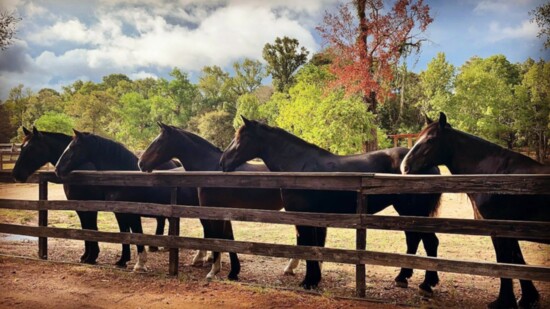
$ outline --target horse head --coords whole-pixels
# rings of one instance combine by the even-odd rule
[[[224,172],[233,171],[239,166],[250,160],[260,156],[262,148],[261,149],[263,143],[258,140],[259,137],[258,132],[260,124],[255,121],[246,119],[243,115],[242,117],[244,123],[237,131],[234,138],[223,153],[220,159],[220,166]]]
[[[414,145],[402,161],[400,167],[402,173],[407,174],[418,173],[418,172],[434,166],[446,164],[449,156],[446,152],[446,138],[451,127],[447,122],[446,115],[441,112],[438,121],[433,121],[426,116],[426,122],[428,125],[423,129]]]

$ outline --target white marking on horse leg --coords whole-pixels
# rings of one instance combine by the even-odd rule
[[[217,260],[214,261],[212,265],[211,271],[207,274],[206,278],[207,280],[211,280],[220,272],[221,268],[221,252],[218,256]]]
[[[142,251],[144,252],[138,253],[137,257],[137,261],[133,269],[133,271],[138,272],[145,272],[148,270],[146,265],[147,259],[147,254],[146,250]]]
[[[204,250],[198,250],[194,258],[193,257],[192,265],[195,266],[202,266],[203,264],[203,259],[204,259],[206,255],[206,251]]]
[[[212,251],[209,251],[207,256],[205,256],[204,261],[205,263],[212,262],[213,262],[214,258],[214,255]],[[219,253],[222,254],[222,252]]]
[[[423,135],[423,136],[419,138],[413,146],[406,155],[401,162],[400,166],[400,170],[402,174],[408,174],[404,172],[406,171],[405,170],[407,163],[406,163],[408,159],[409,155],[417,146],[419,144],[425,139],[425,135]]]
[[[284,274],[287,275],[293,275],[295,274],[294,271],[298,266],[300,261],[299,259],[290,259],[287,265],[284,270]]]

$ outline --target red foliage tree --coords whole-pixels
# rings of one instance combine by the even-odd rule
[[[378,101],[389,95],[388,86],[393,78],[393,70],[402,56],[414,50],[418,51],[421,43],[424,39],[419,36],[433,20],[429,13],[429,6],[423,3],[423,0],[396,0],[389,10],[384,10],[384,4],[382,0],[356,0],[347,4],[340,4],[335,14],[325,13],[323,24],[317,28],[334,57],[329,69],[336,77],[330,86],[336,88],[343,87],[348,95],[354,95],[358,94],[362,96],[368,110],[376,114]],[[365,151],[370,151],[376,149],[376,133],[371,141],[365,143]]]

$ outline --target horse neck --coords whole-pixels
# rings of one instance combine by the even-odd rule
[[[306,171],[308,166],[312,165],[323,158],[335,156],[333,154],[321,148],[302,140],[297,137],[293,136],[286,132],[269,132],[261,138],[265,149],[261,152],[260,157],[264,162],[270,171],[283,172],[295,172]],[[290,136],[285,136],[286,133]]]
[[[128,171],[139,170],[137,162],[138,162],[138,158],[131,152],[120,144],[108,140],[107,144],[111,147],[103,147],[100,145],[95,145],[93,153],[92,151],[90,162],[95,165],[97,170],[115,170]]]
[[[537,162],[522,155],[501,147],[497,145],[466,133],[454,130],[452,139],[447,148],[451,150],[450,162],[446,163],[452,174],[490,174],[501,173],[505,174],[517,172],[526,172],[541,165]],[[513,161],[514,164],[509,164]]]
[[[72,140],[72,137],[67,135],[61,134],[56,135],[45,132],[41,133],[47,137],[49,146],[51,151],[50,156],[47,161],[53,165],[55,165],[63,153]]]
[[[222,153],[219,149],[207,141],[197,136],[193,139],[186,133],[180,131],[181,135],[177,135],[177,139],[174,144],[176,149],[176,155],[175,155],[187,171],[215,171],[220,170],[219,163]]]

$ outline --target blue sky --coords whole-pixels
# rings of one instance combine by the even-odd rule
[[[215,1],[193,0],[97,0],[85,1],[63,0],[54,1],[2,0],[2,9],[15,10],[23,19],[18,26],[17,41],[8,49],[0,52],[0,99],[5,99],[11,88],[21,83],[35,91],[45,87],[60,89],[78,79],[100,81],[102,76],[114,73],[124,73],[134,79],[146,77],[168,77],[168,72],[175,66],[189,73],[195,82],[203,66],[217,65],[229,70],[233,62],[247,57],[261,60],[261,52],[264,44],[284,35],[297,38],[312,54],[323,47],[315,27],[321,23],[324,12],[334,10],[337,4],[335,0],[235,0]],[[486,57],[496,54],[503,54],[512,62],[522,62],[529,58],[550,60],[549,52],[542,50],[543,40],[536,37],[538,30],[536,25],[530,22],[528,12],[545,1],[539,0],[469,0],[447,1],[428,1],[434,21],[424,35],[430,40],[425,43],[420,54],[409,59],[409,67],[416,72],[425,70],[427,63],[439,52],[444,52],[451,63],[458,67],[473,56]]]

